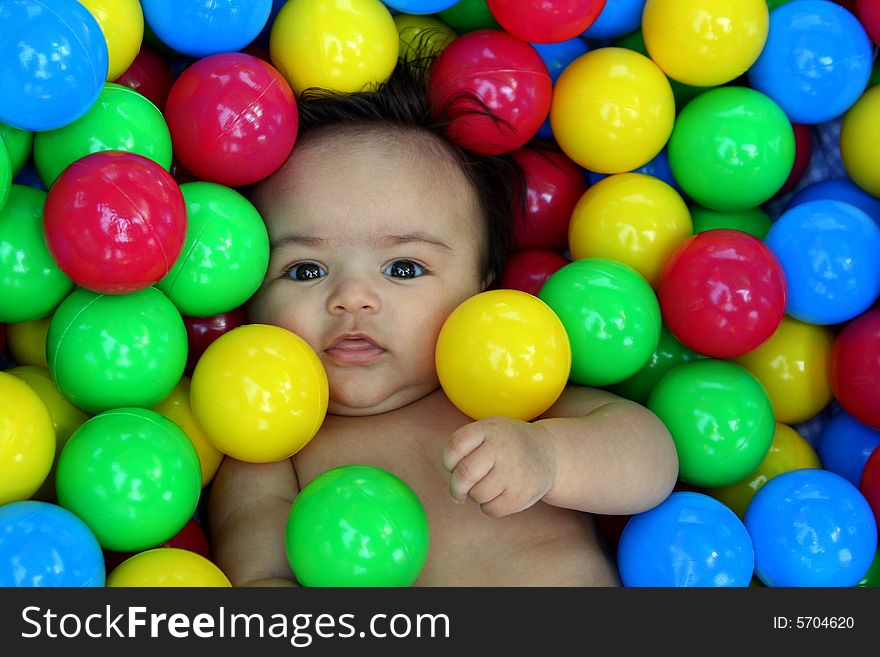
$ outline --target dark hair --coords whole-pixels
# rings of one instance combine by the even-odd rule
[[[463,148],[449,136],[450,125],[465,114],[475,113],[490,117],[495,122],[507,125],[502,119],[494,116],[489,108],[476,97],[468,96],[463,103],[461,95],[452,98],[441,107],[432,103],[428,85],[432,57],[416,56],[400,60],[388,80],[369,90],[345,93],[316,88],[305,89],[298,100],[299,118],[299,140],[311,133],[342,125],[348,129],[373,128],[408,129],[429,134],[446,146],[453,159],[476,191],[486,228],[487,246],[481,273],[484,280],[497,282],[502,273],[510,247],[515,204],[525,204],[524,174],[518,163],[509,155],[485,155]]]

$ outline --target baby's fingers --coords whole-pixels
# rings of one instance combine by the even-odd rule
[[[482,428],[476,423],[472,423],[463,426],[452,434],[444,451],[442,457],[443,466],[448,472],[452,472],[458,466],[459,462],[483,444],[485,438],[485,434]]]
[[[454,500],[459,503],[465,502],[472,491],[492,470],[494,466],[494,456],[487,450],[478,449],[461,460],[454,468],[450,482],[450,492]]]

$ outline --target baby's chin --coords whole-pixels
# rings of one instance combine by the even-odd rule
[[[339,389],[331,383],[329,400],[327,413],[330,415],[356,417],[368,416],[391,412],[404,407],[422,398],[440,387],[437,382],[431,383],[427,382],[423,385],[413,386],[388,390],[380,390],[359,388]]]

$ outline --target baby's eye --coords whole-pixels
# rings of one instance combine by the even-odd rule
[[[409,260],[395,260],[388,265],[382,272],[387,276],[398,278],[415,278],[423,275],[425,271],[423,267]]]
[[[315,262],[305,262],[296,264],[287,269],[286,276],[292,280],[299,281],[309,281],[317,279],[327,275],[326,270]]]

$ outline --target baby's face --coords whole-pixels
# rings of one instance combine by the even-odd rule
[[[340,415],[369,415],[397,409],[438,389],[434,358],[436,339],[445,319],[458,304],[481,290],[480,258],[486,240],[475,192],[457,167],[428,148],[399,138],[371,135],[352,146],[345,136],[317,137],[304,146],[298,145],[288,163],[258,189],[255,201],[266,222],[272,246],[270,262],[265,282],[249,304],[249,321],[283,326],[301,336],[316,351],[327,371],[330,388],[329,413]]]

